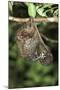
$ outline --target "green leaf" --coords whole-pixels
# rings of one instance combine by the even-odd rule
[[[34,4],[33,3],[29,3],[28,8],[28,12],[29,16],[34,17],[36,16],[36,8]]]
[[[23,3],[27,6],[29,6],[29,2],[27,2]]]
[[[56,16],[57,16],[59,11],[58,10],[58,9],[54,11],[53,15]]]
[[[8,5],[9,11],[10,13],[8,14],[12,14],[13,10],[12,9],[13,5],[13,1],[9,1]]]
[[[39,8],[37,11],[37,13],[41,16],[47,17],[46,13],[44,12],[44,8]]]

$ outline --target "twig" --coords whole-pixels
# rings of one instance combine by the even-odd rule
[[[54,22],[58,23],[58,17],[52,17],[46,18],[40,17],[42,18],[34,18],[33,21],[36,22]],[[14,21],[18,23],[28,22],[29,20],[29,18],[18,18],[10,16],[9,15],[9,20],[12,21]]]
[[[47,41],[48,41],[52,43],[58,43],[58,41],[57,40],[53,40],[47,37],[41,33],[40,33],[43,38]]]

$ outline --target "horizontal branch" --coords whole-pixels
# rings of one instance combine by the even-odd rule
[[[58,17],[52,17],[46,18],[40,17],[42,18],[33,18],[33,21],[36,22],[54,22],[58,23]],[[14,22],[21,23],[28,22],[29,20],[29,18],[18,18],[10,16],[9,15],[9,20],[12,21],[16,21]]]

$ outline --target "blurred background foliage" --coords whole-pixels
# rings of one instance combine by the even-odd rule
[[[47,86],[53,86],[58,85],[58,43],[53,43],[55,42],[46,41],[43,37],[44,42],[49,46],[52,52],[53,56],[53,63],[49,65],[43,65],[39,63],[35,62],[30,63],[28,62],[24,59],[20,57],[19,56],[18,49],[17,51],[16,38],[16,33],[17,29],[19,29],[22,24],[19,24],[15,22],[11,21],[9,21],[9,88],[17,88],[28,87]],[[9,16],[19,17],[22,18],[31,17],[35,18],[40,17],[50,17],[57,16],[58,18],[58,5],[56,4],[50,4],[38,3],[34,3],[20,2],[16,2],[10,1],[9,0],[8,5]],[[49,38],[54,39],[52,40],[57,40],[58,42],[58,23],[42,22],[40,23],[36,23],[37,27],[38,27],[39,31]]]

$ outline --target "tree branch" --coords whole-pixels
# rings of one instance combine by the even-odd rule
[[[34,18],[33,21],[36,22],[54,22],[58,23],[58,17],[52,17],[46,18],[40,17],[42,18]],[[14,22],[21,23],[28,22],[29,20],[29,18],[18,18],[10,16],[9,15],[9,20],[12,21],[16,21]]]
[[[47,37],[41,33],[40,33],[43,38],[47,41],[48,41],[52,43],[58,43],[58,41],[57,40],[53,40]]]

